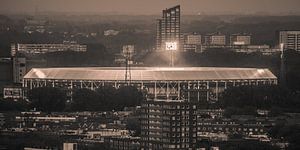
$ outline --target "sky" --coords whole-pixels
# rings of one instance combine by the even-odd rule
[[[0,0],[0,12],[5,13],[18,13],[35,12],[36,8],[40,12],[59,12],[92,13],[109,13],[128,14],[139,15],[160,14],[161,10],[179,4],[181,5],[182,14],[214,13],[244,13],[248,14],[260,12],[266,12],[272,14],[279,14],[283,12],[287,13],[290,12],[299,12],[300,0]]]

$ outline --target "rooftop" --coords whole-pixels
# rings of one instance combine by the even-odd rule
[[[131,67],[131,80],[134,81],[174,81],[182,81],[205,80],[230,80],[249,79],[247,80],[256,79],[278,79],[269,69],[249,68],[233,68],[211,67],[162,67]],[[97,80],[116,81],[125,80],[125,67],[77,67],[73,68],[71,67],[69,68],[32,68],[24,77],[24,79],[32,79],[67,80]]]

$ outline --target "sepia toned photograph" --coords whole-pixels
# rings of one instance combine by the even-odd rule
[[[0,150],[300,150],[300,0],[0,0]]]

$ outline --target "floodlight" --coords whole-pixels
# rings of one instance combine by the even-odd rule
[[[177,42],[168,42],[164,43],[166,44],[166,50],[172,50],[170,51],[174,50],[177,50]]]

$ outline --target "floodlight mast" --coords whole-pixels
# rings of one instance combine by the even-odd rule
[[[169,66],[172,67],[174,67],[174,55],[173,57],[174,53],[173,55],[174,51],[178,50],[177,49],[177,42],[168,42],[164,43],[166,44],[166,50],[170,51],[171,55],[170,53],[170,62]]]
[[[126,65],[125,80],[126,84],[129,85],[130,85],[131,79],[131,75],[130,60],[130,53],[128,50],[126,53],[126,59],[125,57],[126,61],[126,63],[125,61]]]
[[[284,53],[284,43],[280,43],[280,47],[281,55],[281,59],[283,59],[284,55],[283,57]]]
[[[131,83],[131,70],[132,56],[134,52],[134,46],[132,45],[124,45],[123,48],[123,54],[125,58],[125,64],[126,62],[125,67],[126,67],[125,76],[125,83],[128,85],[132,84]]]
[[[284,48],[284,43],[280,43],[280,49],[281,53],[280,58],[280,83],[281,81],[280,85],[283,87],[287,86],[286,85],[286,72],[285,63]]]

